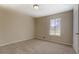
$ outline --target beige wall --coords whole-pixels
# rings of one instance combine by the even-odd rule
[[[30,16],[25,15],[21,13],[7,9],[0,7],[0,46],[3,45],[16,42],[24,40],[26,40],[34,38],[34,19]]]
[[[34,38],[34,32],[35,34],[35,38],[36,38],[52,41],[62,43],[72,44],[72,11],[67,12],[63,13],[61,13],[49,16],[44,17],[36,18],[35,19],[30,16],[28,16],[24,14],[14,11],[0,7],[0,45],[6,45],[7,44],[16,42],[30,39]],[[61,31],[61,37],[54,36],[50,36],[49,33],[50,19],[55,18],[57,17],[61,17],[62,18],[61,29],[62,33]],[[34,30],[34,26],[35,28],[35,33]]]
[[[73,33],[72,35],[73,31],[73,26],[72,22],[73,24],[73,19],[71,18],[73,18],[72,14],[73,16],[72,11],[67,11],[69,12],[65,12],[53,15],[44,17],[37,18],[35,19],[36,23],[36,36],[35,34],[36,38],[37,38],[46,40],[55,42],[67,44],[71,45],[72,43],[72,37]],[[60,17],[62,21],[61,22],[61,36],[60,37],[56,36],[50,36],[49,33],[50,23],[50,19],[56,18],[59,17]],[[44,37],[45,37],[45,38],[44,39]]]

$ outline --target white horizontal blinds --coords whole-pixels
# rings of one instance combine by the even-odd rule
[[[50,22],[50,35],[56,35],[60,36],[61,35],[60,30],[61,22],[61,18],[54,18],[56,19],[51,19]]]
[[[55,20],[53,18],[50,22],[50,35],[55,35],[55,31],[56,29],[54,25],[55,25]]]
[[[62,19],[58,18],[56,20],[56,35],[60,35],[61,34],[60,30],[61,32],[60,28],[61,24],[61,20]]]

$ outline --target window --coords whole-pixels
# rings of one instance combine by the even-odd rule
[[[54,18],[56,19],[51,19],[50,22],[50,35],[55,35],[60,36],[61,35],[60,31],[61,23],[60,25],[61,21],[61,18]]]

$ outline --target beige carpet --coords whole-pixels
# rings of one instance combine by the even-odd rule
[[[8,45],[6,46],[0,47],[0,54],[4,53],[5,54],[71,54],[75,53],[72,47],[68,46],[55,43],[53,43],[41,40],[36,39],[32,39],[32,40],[25,41],[13,44]]]

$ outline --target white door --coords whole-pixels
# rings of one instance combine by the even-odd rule
[[[78,9],[78,5],[74,5],[73,16],[73,43],[74,51],[75,49],[76,53],[79,53],[79,28],[78,24],[79,24],[78,16],[79,10]]]

